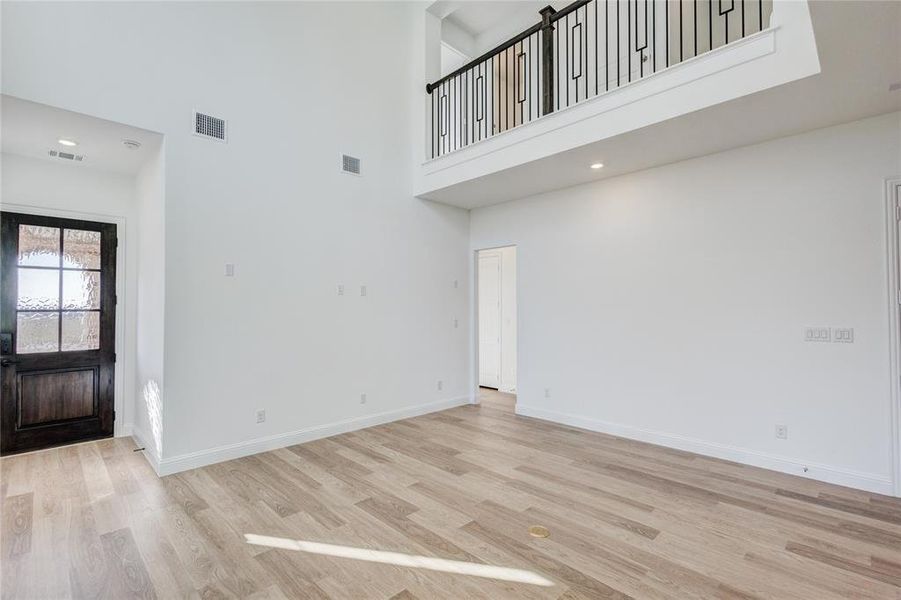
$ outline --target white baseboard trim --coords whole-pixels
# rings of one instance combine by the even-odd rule
[[[379,413],[299,430],[217,447],[162,459],[158,463],[157,473],[162,476],[280,448],[319,439],[395,421],[469,404],[470,399],[467,395],[455,398],[428,403],[397,410]],[[153,466],[153,457],[145,453]]]
[[[128,437],[132,435],[133,429],[133,425],[130,423],[125,423],[116,427],[114,437]]]
[[[820,464],[799,462],[797,460],[738,447],[615,423],[518,404],[515,409],[517,414],[626,438],[762,468],[872,492],[889,495],[893,494],[893,482],[889,476],[856,471]]]

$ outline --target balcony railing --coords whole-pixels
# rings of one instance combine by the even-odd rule
[[[558,11],[548,7],[540,11],[542,21],[426,87],[431,106],[431,158],[438,157],[643,78],[679,63],[767,28],[773,0],[579,0]]]

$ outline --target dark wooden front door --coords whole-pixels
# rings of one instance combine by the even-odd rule
[[[0,422],[0,455],[113,435],[114,418],[115,306],[116,225],[4,212],[0,216],[0,374]]]

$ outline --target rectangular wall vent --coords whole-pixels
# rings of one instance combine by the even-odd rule
[[[361,176],[361,161],[359,158],[344,154],[341,154],[341,169],[343,173]]]
[[[194,111],[194,134],[198,136],[225,142],[227,138],[227,123],[225,119],[219,118],[196,111]]]
[[[52,149],[48,151],[49,156],[52,157],[64,160],[79,162],[83,161],[84,157],[83,155],[77,155],[69,152],[53,150]]]

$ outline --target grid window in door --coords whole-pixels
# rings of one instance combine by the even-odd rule
[[[94,231],[20,224],[18,232],[18,254],[17,269],[18,291],[16,311],[16,352],[20,354],[65,351],[95,350],[100,348],[101,270],[101,232]]]

